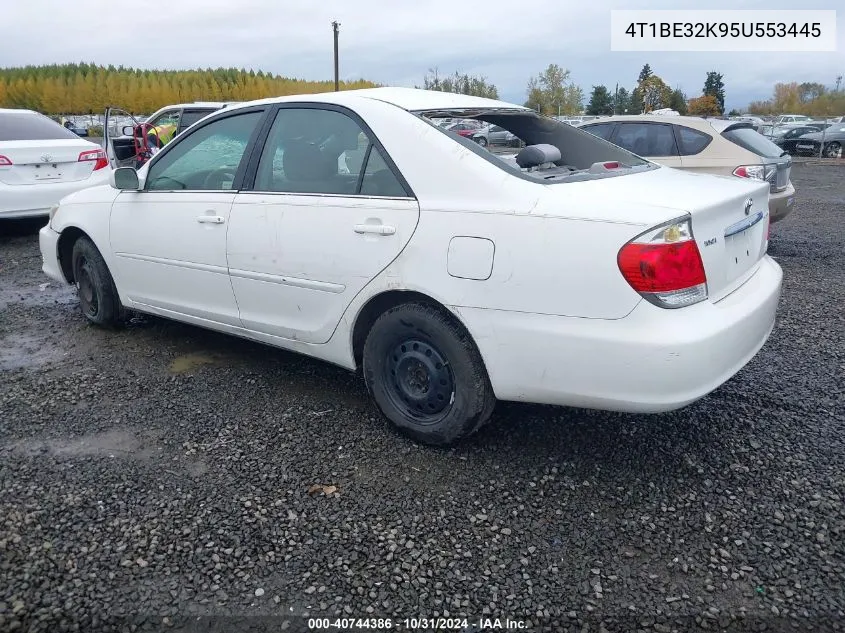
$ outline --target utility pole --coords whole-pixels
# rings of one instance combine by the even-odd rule
[[[613,113],[614,117],[616,115],[616,111],[618,99],[618,83],[617,81],[615,88],[614,98],[613,105]]]
[[[339,92],[339,69],[338,46],[338,31],[339,23],[336,21],[332,21],[334,45],[334,90]]]
[[[843,78],[842,75],[838,75],[836,79],[836,91],[837,93],[840,89],[840,86]]]

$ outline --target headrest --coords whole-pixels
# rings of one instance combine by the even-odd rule
[[[527,168],[537,166],[546,163],[555,162],[561,159],[561,150],[552,144],[538,144],[527,146],[518,153],[515,160],[520,168]]]
[[[282,160],[285,179],[289,181],[308,181],[321,180],[337,173],[337,164],[335,160],[332,170],[332,162],[326,159],[317,145],[301,140],[292,141],[285,147]]]

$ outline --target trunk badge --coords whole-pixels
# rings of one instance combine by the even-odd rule
[[[752,208],[753,202],[751,198],[750,198],[746,200],[745,205],[744,212],[747,217],[749,215]]]
[[[48,154],[44,154],[40,157],[42,162],[47,163],[51,162],[52,160],[52,155]]]

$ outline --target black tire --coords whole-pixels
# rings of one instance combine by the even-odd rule
[[[483,147],[487,147],[488,143],[487,139],[483,137],[479,137],[477,141],[480,146]]]
[[[363,355],[363,371],[368,390],[383,414],[404,433],[426,445],[448,446],[477,431],[491,416],[496,400],[480,354],[466,331],[439,307],[418,303],[407,303],[392,308],[380,316],[373,325],[366,339]]]
[[[125,320],[126,315],[112,277],[102,256],[92,241],[86,237],[80,237],[74,244],[72,252],[72,269],[82,312],[86,319],[95,325],[114,328],[122,324]]]
[[[839,156],[842,148],[841,143],[834,141],[829,143],[825,148],[824,153],[825,157],[830,158],[834,158]]]

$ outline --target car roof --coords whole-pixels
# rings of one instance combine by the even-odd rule
[[[191,108],[202,109],[221,109],[226,106],[241,102],[192,102],[194,103],[171,104],[158,109],[161,110],[174,108],[187,109]]]
[[[395,87],[381,87],[307,94],[290,95],[240,103],[236,107],[246,107],[254,105],[300,101],[321,102],[341,105],[352,106],[364,99],[382,101],[409,111],[442,111],[468,109],[517,109],[532,112],[530,108],[498,100],[440,91]]]
[[[617,115],[594,121],[585,122],[581,127],[603,123],[622,121],[629,122],[658,122],[667,123],[672,122],[690,127],[698,130],[722,132],[729,127],[741,127],[745,124],[747,126],[749,122],[711,118],[706,118],[692,116],[672,115]]]
[[[37,112],[33,110],[29,109],[17,108],[0,108],[0,113],[10,114],[19,113],[29,113],[36,114]]]

